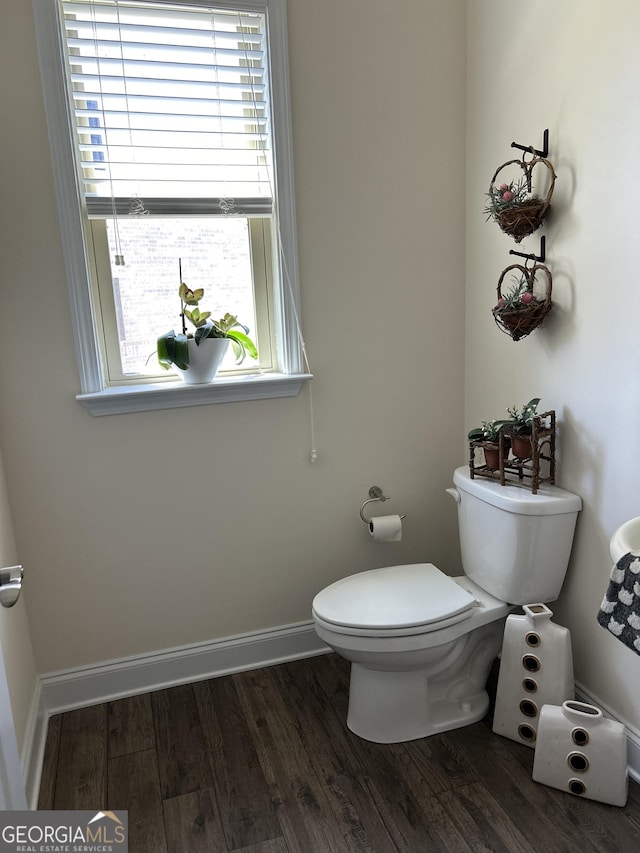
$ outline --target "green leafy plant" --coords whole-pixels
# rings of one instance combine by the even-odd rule
[[[483,212],[486,214],[486,221],[492,219],[497,220],[498,215],[507,210],[516,208],[540,201],[537,197],[528,195],[529,191],[527,183],[526,177],[496,186],[491,186],[490,191],[486,194],[487,201]]]
[[[520,435],[530,435],[532,431],[532,425],[533,419],[537,414],[537,408],[541,398],[532,398],[529,402],[519,407],[515,405],[507,408],[507,412],[510,417],[507,422],[512,425],[514,433]]]
[[[468,433],[468,440],[484,440],[494,442],[498,442],[501,427],[510,422],[507,420],[494,420],[490,421],[481,421],[482,426],[474,428]]]
[[[204,295],[204,288],[192,290],[185,283],[181,281],[178,293],[181,305],[182,332],[178,333],[172,330],[160,336],[157,341],[157,349],[158,361],[165,370],[174,365],[183,370],[189,370],[189,357],[188,340],[194,339],[197,346],[206,338],[225,338],[230,340],[237,364],[242,363],[247,354],[253,359],[257,359],[258,353],[256,346],[248,335],[249,329],[240,323],[235,315],[227,313],[219,320],[211,320],[211,311],[200,311],[199,304]],[[192,332],[187,330],[186,321],[190,322],[196,331]]]
[[[511,427],[510,432],[520,435],[529,435],[532,431],[532,422],[537,413],[537,409],[541,398],[532,398],[529,402],[519,407],[514,405],[507,408],[508,419],[496,419],[489,421],[482,421],[480,427],[473,428],[468,434],[468,440],[482,440],[494,442],[498,442],[501,428],[507,425]]]

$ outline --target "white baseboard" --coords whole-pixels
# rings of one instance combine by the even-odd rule
[[[21,759],[27,804],[30,809],[36,809],[37,805],[46,741],[48,721],[49,715],[45,706],[41,680],[39,680],[34,694],[24,739],[24,744]]]
[[[635,781],[640,783],[640,733],[630,724],[613,711],[609,706],[585,688],[580,684],[576,682],[575,686],[576,698],[601,709],[604,716],[621,723],[625,726],[627,737],[627,753],[629,774]]]
[[[308,621],[262,631],[257,631],[211,641],[44,675],[41,680],[44,705],[49,715],[164,688],[326,653],[331,650],[317,637],[312,622]]]
[[[41,677],[34,693],[21,759],[27,799],[30,808],[36,809],[45,750],[48,721],[50,715],[168,687],[327,653],[331,650],[319,640],[312,623],[308,621],[272,629],[252,632],[211,641],[47,674]]]

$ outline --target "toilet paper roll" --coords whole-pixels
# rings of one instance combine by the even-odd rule
[[[385,515],[387,516],[372,517],[369,522],[369,527],[370,533],[374,541],[385,542],[390,542],[401,541],[402,535],[402,521],[400,515]]]

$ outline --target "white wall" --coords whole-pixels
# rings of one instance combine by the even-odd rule
[[[329,582],[352,571],[429,557],[450,572],[459,569],[455,508],[444,493],[460,455],[463,395],[465,2],[356,0],[292,0],[288,2],[303,319],[311,365],[319,462],[309,464],[308,389],[297,398],[95,418],[73,399],[78,387],[30,4],[24,0],[3,0],[0,10],[0,96],[4,129],[0,136],[2,287],[0,291],[0,436],[19,552],[30,572],[29,615],[37,666],[41,673],[309,619],[312,595]],[[357,512],[374,482],[393,496],[388,511],[408,513],[402,544],[373,545]]]
[[[640,185],[640,160],[637,155],[640,132],[640,5],[632,0],[614,0],[608,3],[580,0],[521,2],[510,0],[477,0],[468,4],[468,58],[467,241],[465,430],[485,419],[503,416],[505,407],[540,395],[543,408],[555,408],[559,418],[559,484],[581,495],[584,502],[568,576],[560,602],[552,606],[557,621],[571,628],[577,681],[640,730],[640,658],[597,624],[596,616],[611,571],[608,540],[619,524],[639,514],[640,458],[631,445],[640,424],[640,338],[635,329],[639,315],[637,198]],[[550,130],[550,157],[558,175],[549,224],[521,244],[521,251],[538,252],[540,233],[547,234],[547,262],[553,274],[553,311],[543,329],[516,343],[496,328],[491,313],[500,272],[514,260],[507,252],[516,245],[492,223],[485,223],[482,211],[491,176],[499,164],[517,155],[510,141],[541,147],[543,129]]]

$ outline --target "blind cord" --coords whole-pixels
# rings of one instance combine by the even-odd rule
[[[277,203],[277,197],[272,180],[272,170],[267,167],[266,172],[272,198],[274,202],[275,212],[276,239],[283,280],[286,286],[285,295],[288,295],[289,300],[294,319],[298,342],[302,354],[304,367],[307,373],[311,373],[310,366],[300,320],[285,254],[280,224],[280,218]],[[264,151],[268,150],[266,146],[267,136],[258,119],[258,109],[253,76],[246,41],[243,37],[243,46],[253,107],[253,111],[260,142],[266,144],[259,150]],[[312,388],[310,382],[308,388],[310,447],[309,460],[312,464],[318,461],[319,454],[316,446],[315,431],[315,421]],[[238,12],[239,30],[241,35],[245,35],[240,11]]]

